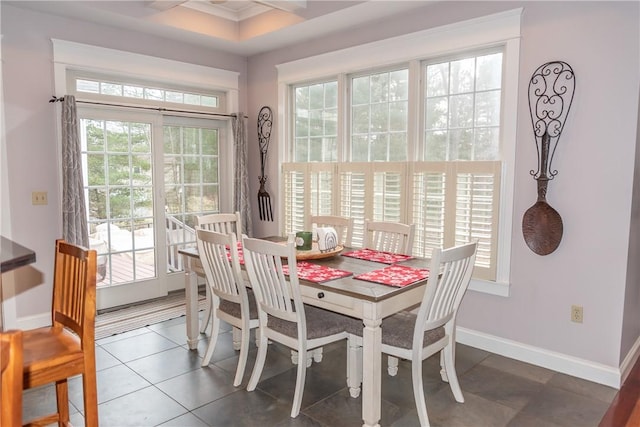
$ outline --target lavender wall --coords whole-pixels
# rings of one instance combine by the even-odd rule
[[[63,39],[237,71],[241,74],[240,108],[250,113],[249,134],[252,146],[258,147],[253,124],[261,105],[277,106],[276,64],[369,42],[516,8],[523,6],[521,54],[521,70],[511,267],[511,295],[506,298],[469,291],[459,315],[459,325],[468,330],[517,343],[544,353],[561,355],[616,369],[638,340],[640,265],[634,261],[640,251],[637,234],[640,224],[637,199],[633,198],[636,157],[640,63],[640,4],[636,2],[505,2],[436,2],[404,14],[387,17],[384,21],[248,58],[197,48],[154,37],[36,13],[1,4],[2,59],[6,120],[6,167],[1,175],[8,177],[9,196],[2,194],[2,232],[8,231],[16,241],[37,250],[38,261],[21,289],[17,301],[17,315],[22,318],[49,310],[53,241],[60,235],[54,109],[46,102],[54,90],[50,38]],[[577,85],[574,103],[554,161],[559,174],[551,184],[547,201],[561,213],[565,225],[563,241],[557,251],[544,257],[533,254],[524,243],[520,227],[523,212],[536,200],[536,187],[528,171],[536,166],[536,153],[527,106],[526,91],[531,73],[542,63],[559,59],[569,62],[576,72]],[[267,172],[270,192],[278,204],[278,135],[274,132]],[[253,212],[256,237],[279,233],[278,224],[260,222]],[[43,190],[49,192],[49,206],[31,206],[30,192]],[[584,324],[569,322],[571,304],[584,305]],[[250,157],[252,194],[257,194],[258,155]]]
[[[233,71],[240,72],[240,108],[246,111],[246,58],[240,56],[187,45],[153,36],[16,8],[3,2],[1,7],[2,57],[6,135],[6,172],[9,195],[2,194],[2,235],[11,235],[14,240],[36,251],[37,261],[31,268],[20,269],[15,280],[17,288],[16,317],[23,319],[49,311],[53,268],[54,240],[61,237],[59,199],[56,124],[55,107],[47,101],[54,93],[52,51],[52,38],[111,48]],[[46,191],[48,195],[48,206],[31,206],[31,191]]]
[[[518,114],[518,128],[511,268],[511,295],[507,298],[472,292],[465,297],[459,318],[459,326],[536,350],[544,356],[558,354],[617,368],[640,334],[636,314],[628,314],[623,325],[623,314],[640,312],[638,293],[638,262],[628,262],[630,230],[638,231],[638,214],[631,217],[632,193],[636,151],[639,75],[640,12],[638,2],[438,2],[402,15],[391,17],[381,22],[250,58],[248,66],[248,98],[252,117],[261,105],[277,106],[277,64],[380,39],[522,7],[521,75]],[[548,201],[563,216],[564,236],[559,248],[549,256],[538,256],[528,249],[522,237],[521,221],[524,211],[536,201],[536,186],[528,171],[535,167],[537,158],[528,110],[527,89],[531,74],[539,65],[551,60],[564,60],[572,66],[577,76],[576,96],[553,164],[560,172],[549,188]],[[570,309],[573,304],[584,306],[584,324],[570,323]],[[257,221],[253,224],[258,235],[278,233],[277,225]],[[278,174],[277,153],[273,152],[267,168],[272,181]],[[638,244],[634,238],[632,252],[636,256]],[[630,288],[625,305],[625,287]],[[271,189],[276,190],[279,184],[272,182]]]

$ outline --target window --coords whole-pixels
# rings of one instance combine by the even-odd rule
[[[172,107],[183,109],[187,108],[196,111],[215,111],[224,112],[225,96],[223,92],[213,91],[206,91],[200,88],[188,88],[177,85],[169,85],[165,83],[155,83],[129,78],[119,78],[115,75],[105,76],[93,73],[75,71],[70,73],[68,77],[70,85],[74,87],[74,92],[84,99],[104,100],[110,98],[115,101],[120,97],[120,101],[145,105],[157,106],[160,102],[166,109]]]
[[[510,234],[512,196],[507,192],[512,187],[515,120],[506,109],[514,107],[516,95],[518,39],[512,24],[517,21],[519,34],[519,12],[486,18],[486,37],[480,29],[474,37],[465,36],[464,24],[459,24],[459,33],[428,31],[374,44],[280,65],[279,70],[281,108],[288,113],[283,133],[291,136],[283,168],[284,234],[309,227],[305,220],[311,215],[332,214],[355,218],[353,238],[354,246],[362,244],[364,219],[416,223],[415,255],[430,257],[433,248],[453,246],[478,239],[479,245],[474,275],[476,288],[503,295],[508,295],[508,256],[510,240],[500,238]],[[452,48],[447,52],[432,47],[432,40],[451,37]],[[398,64],[377,68],[375,55],[368,55],[374,48],[381,53],[379,63]],[[506,24],[499,38],[490,30],[501,27],[498,23]],[[331,103],[326,102],[329,91]]]
[[[102,309],[166,295],[170,291],[184,288],[184,277],[174,272],[182,270],[182,259],[177,250],[195,244],[195,216],[231,210],[233,185],[220,185],[232,181],[233,156],[230,120],[225,118],[228,109],[237,104],[237,73],[173,61],[58,40],[54,40],[56,93],[76,95],[87,211],[91,247],[98,251],[97,308]],[[128,64],[123,72],[121,64]]]

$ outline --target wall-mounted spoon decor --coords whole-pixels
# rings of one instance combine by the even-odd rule
[[[556,250],[560,243],[563,233],[563,223],[560,214],[546,202],[546,198],[548,182],[556,176],[558,171],[551,167],[556,148],[572,103],[575,87],[575,76],[573,70],[567,63],[560,61],[553,61],[542,65],[534,72],[530,81],[528,94],[530,111],[538,156],[538,171],[531,170],[530,173],[537,182],[537,202],[524,213],[522,224],[523,234],[525,242],[532,251],[540,255],[547,255]]]

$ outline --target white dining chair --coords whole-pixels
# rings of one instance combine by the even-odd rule
[[[365,220],[363,247],[397,254],[412,255],[413,243],[415,232],[415,224],[406,224],[395,222]]]
[[[346,247],[351,247],[352,241],[352,235],[354,219],[351,217],[346,217],[327,215],[319,215],[315,216],[310,216],[311,227],[333,227],[337,232],[339,244],[340,244]]]
[[[238,241],[241,241],[243,236],[242,227],[242,220],[239,211],[234,213],[218,213],[202,215],[196,217],[196,224],[197,228],[213,231],[224,234],[234,233]],[[208,325],[212,323],[212,300],[207,286],[206,291],[206,308],[200,330],[201,333],[205,333]],[[240,345],[239,340],[239,335],[238,331],[234,329],[233,334],[233,345],[235,350],[238,350]]]
[[[212,330],[209,342],[202,363],[203,367],[208,365],[215,349],[220,329],[220,319],[238,329],[241,335],[240,344],[240,353],[233,386],[239,386],[242,381],[247,360],[250,334],[250,330],[258,327],[258,317],[256,304],[252,292],[246,288],[240,265],[236,238],[234,233],[224,234],[207,230],[197,229],[197,242],[199,254],[212,298]]]
[[[456,318],[459,307],[470,281],[475,261],[477,245],[475,242],[443,250],[437,249],[433,251],[429,268],[430,272],[424,295],[417,314],[408,311],[404,311],[384,319],[382,323],[382,352],[395,357],[411,361],[413,389],[420,425],[429,427],[429,423],[422,379],[422,364],[425,359],[440,352],[441,376],[443,381],[448,382],[456,401],[463,404],[464,398],[458,380],[455,367]],[[351,329],[349,340],[355,346],[362,343],[362,328]],[[350,347],[350,351],[357,347]]]
[[[258,306],[260,342],[254,368],[247,387],[248,392],[255,390],[264,368],[269,340],[280,343],[298,352],[300,359],[297,368],[296,384],[292,404],[291,417],[295,418],[299,414],[302,401],[307,366],[306,361],[308,355],[307,351],[334,342],[347,339],[347,330],[362,326],[362,322],[358,320],[329,311],[303,304],[301,297],[296,264],[296,251],[293,243],[282,244],[258,239],[243,238],[243,247],[245,264]],[[288,266],[288,278],[283,271],[283,263]]]

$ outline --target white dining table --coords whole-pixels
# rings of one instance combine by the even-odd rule
[[[380,427],[381,407],[382,355],[381,351],[382,319],[420,303],[423,296],[427,280],[423,280],[404,287],[394,287],[361,280],[350,276],[322,283],[300,280],[301,295],[304,303],[363,320],[362,373],[362,415],[364,427]],[[186,248],[179,251],[184,256],[185,273],[187,340],[190,349],[195,349],[200,331],[198,315],[198,275],[203,276],[204,272],[200,263],[197,248]],[[383,268],[386,264],[356,259],[338,254],[329,258],[308,261],[352,272],[355,275]],[[424,268],[428,268],[427,260],[414,258],[398,264]],[[349,384],[351,395],[357,397],[360,390],[353,384]],[[357,368],[351,363],[349,368],[348,381],[353,379],[355,375],[352,370]],[[348,247],[343,253],[349,252]]]

